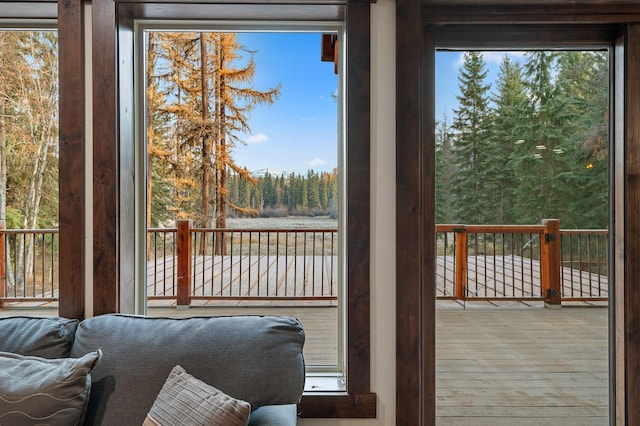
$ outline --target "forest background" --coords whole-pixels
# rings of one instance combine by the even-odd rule
[[[607,52],[554,51],[525,53],[520,63],[505,53],[496,81],[489,81],[482,52],[466,52],[458,78],[458,107],[438,119],[436,133],[437,144],[436,197],[437,223],[494,224],[533,224],[544,218],[558,218],[564,228],[606,228],[608,223],[608,150],[609,66]],[[233,149],[243,142],[238,135],[250,129],[250,116],[255,107],[265,108],[278,102],[281,85],[276,79],[270,87],[256,89],[251,84],[258,70],[253,59],[254,51],[240,45],[232,33],[167,33],[149,38],[147,83],[148,113],[149,226],[171,226],[176,218],[193,218],[199,226],[223,227],[227,216],[336,215],[338,194],[338,169],[329,172],[283,173],[264,170],[258,174],[234,162]],[[0,177],[0,219],[5,219],[8,228],[34,229],[57,227],[57,80],[57,45],[55,32],[0,32]]]

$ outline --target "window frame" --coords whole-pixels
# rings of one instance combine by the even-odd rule
[[[436,420],[435,385],[436,380],[435,351],[435,291],[433,277],[435,273],[435,123],[435,49],[439,47],[510,49],[516,47],[545,48],[561,40],[563,45],[570,44],[577,47],[605,47],[617,51],[611,56],[617,67],[624,67],[627,58],[618,52],[619,35],[630,12],[623,6],[613,15],[606,15],[606,6],[585,8],[579,14],[574,6],[547,8],[539,6],[495,6],[454,4],[426,6],[419,0],[413,0],[397,10],[397,20],[404,23],[406,31],[397,33],[397,52],[407,51],[418,37],[421,41],[418,54],[414,56],[397,55],[397,163],[404,166],[398,167],[397,182],[396,227],[398,236],[396,244],[397,330],[397,378],[415,374],[419,378],[414,381],[399,381],[396,390],[396,419],[404,424],[433,424]],[[611,133],[610,164],[624,162],[623,153],[613,149],[613,145],[625,144],[621,129],[629,125],[622,123],[619,103],[625,102],[628,80],[615,77],[612,70],[611,80],[615,82],[611,92],[616,104],[610,123]],[[610,207],[626,194],[621,187],[622,171],[618,169],[619,176],[610,178]],[[614,228],[613,213],[610,213],[611,247],[620,245],[620,228]],[[618,315],[611,310],[610,337],[615,343],[614,318],[624,314],[617,295]],[[622,279],[618,271],[610,270],[610,281],[619,287]],[[625,374],[618,365],[611,377],[615,381]],[[620,396],[616,397],[613,383],[610,394],[612,404],[621,400]],[[610,348],[613,360],[619,348],[612,344]],[[402,109],[409,104],[419,105],[414,109]],[[410,257],[403,255],[414,251],[416,255]],[[616,217],[615,224],[624,223]],[[616,415],[612,408],[612,423]]]
[[[93,109],[94,129],[94,233],[93,314],[98,315],[111,312],[135,312],[135,220],[128,207],[135,201],[135,172],[134,55],[134,19],[181,19],[180,13],[198,14],[201,20],[203,9],[217,20],[223,14],[235,15],[244,5],[190,3],[190,8],[180,7],[180,1],[147,7],[146,2],[127,3],[108,0],[93,0],[92,5],[93,64],[92,75],[94,99],[101,99],[101,108]],[[346,171],[346,232],[347,246],[346,359],[347,392],[304,394],[298,408],[300,417],[325,418],[376,418],[377,398],[370,388],[371,339],[370,330],[370,8],[369,2],[306,4],[302,1],[296,5],[266,3],[244,7],[255,14],[257,9],[274,15],[283,13],[278,19],[322,20],[323,13],[338,17],[345,24],[347,61],[346,74]]]
[[[136,91],[136,120],[138,124],[135,130],[136,144],[136,176],[147,176],[146,113],[146,63],[145,33],[150,32],[194,32],[283,33],[312,34],[320,35],[326,33],[337,34],[340,44],[344,39],[344,24],[339,22],[274,23],[239,21],[217,21],[149,20],[136,20],[134,34],[136,46],[135,71]],[[316,385],[319,391],[324,389],[332,391],[344,390],[345,360],[344,326],[345,308],[345,277],[344,270],[346,263],[345,226],[346,200],[344,196],[345,157],[344,114],[345,107],[344,96],[344,80],[343,59],[338,60],[338,100],[336,109],[338,130],[336,150],[338,160],[340,197],[339,203],[338,238],[339,252],[338,267],[339,287],[338,291],[337,352],[337,365],[317,366],[307,364],[307,377],[306,388],[310,390],[310,385]],[[137,233],[135,238],[136,250],[135,272],[136,276],[135,303],[135,314],[147,315],[148,306],[147,294],[146,247],[147,242],[146,215],[147,198],[145,182],[138,181],[135,198],[136,227]]]

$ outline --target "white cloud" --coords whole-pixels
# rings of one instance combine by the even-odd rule
[[[317,157],[312,160],[308,161],[307,164],[312,167],[321,166],[326,164],[326,161],[319,157]]]
[[[258,133],[248,137],[245,141],[248,144],[259,144],[265,142],[269,139],[268,136],[262,133]]]

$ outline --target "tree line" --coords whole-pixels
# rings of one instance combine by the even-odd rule
[[[463,54],[464,61],[459,74],[459,104],[450,117],[446,114],[436,122],[436,223],[492,224],[534,224],[545,218],[559,218],[563,228],[608,228],[608,164],[609,66],[607,53],[603,51],[531,51],[524,54],[522,64],[505,53],[494,85],[487,81],[487,67],[482,52],[470,51]]]

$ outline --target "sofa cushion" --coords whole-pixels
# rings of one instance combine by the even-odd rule
[[[0,352],[0,425],[27,426],[38,424],[53,426],[65,426],[82,424],[89,396],[91,385],[90,372],[100,359],[100,352],[96,351],[79,358],[48,359],[4,352]]]
[[[287,405],[272,405],[260,407],[252,412],[248,426],[296,426],[297,422],[297,405],[293,404]]]
[[[291,317],[263,316],[196,317],[180,319],[168,318],[153,318],[125,315],[104,315],[82,321],[78,328],[71,354],[73,357],[102,347],[103,357],[101,362],[92,373],[93,385],[86,420],[92,424],[122,426],[122,419],[127,419],[127,424],[142,424],[171,369],[176,365],[180,365],[193,376],[231,396],[248,402],[255,409],[264,405],[277,404],[297,404],[302,394],[305,376],[303,355],[304,331],[299,321]]]
[[[170,373],[144,422],[142,426],[246,426],[252,409],[248,403],[236,399],[205,383],[190,375],[181,366],[175,366]]]
[[[76,329],[78,324],[77,320],[55,317],[11,316],[13,317],[0,317],[0,351],[47,358],[55,358],[68,357],[72,346]]]

